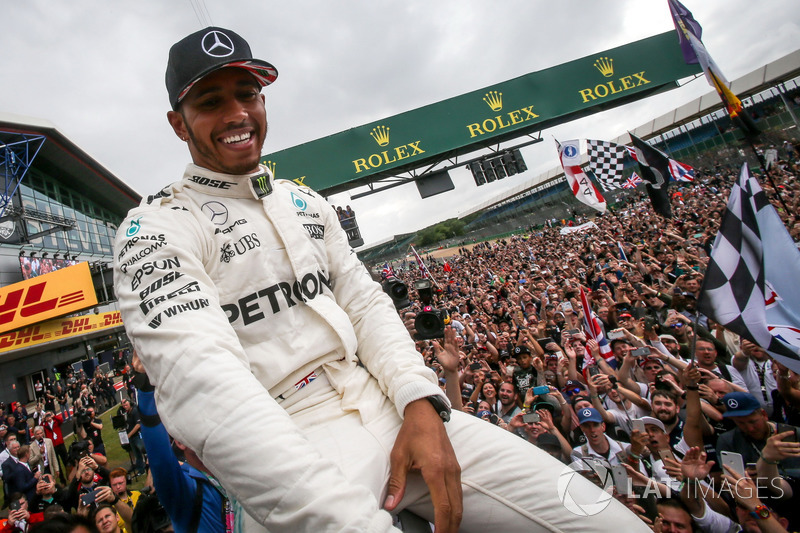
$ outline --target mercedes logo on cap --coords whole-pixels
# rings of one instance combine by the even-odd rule
[[[728,402],[728,407],[731,409],[736,409],[738,406],[738,401],[734,399],[729,399]]]
[[[202,205],[201,211],[208,216],[212,223],[216,225],[222,225],[226,223],[228,219],[228,211],[225,205],[216,201],[211,201]]]
[[[208,55],[214,57],[227,57],[234,53],[234,46],[232,40],[224,33],[217,30],[212,30],[202,37],[202,47],[204,52]]]
[[[589,409],[585,409],[583,412],[583,415],[587,417],[591,415],[592,414],[590,410]]]

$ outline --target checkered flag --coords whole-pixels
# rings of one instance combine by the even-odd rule
[[[589,166],[597,180],[605,191],[622,188],[624,180],[623,177],[624,159],[628,151],[625,146],[601,140],[587,140],[587,149],[589,160]]]
[[[796,280],[800,277],[800,251],[795,247],[783,224],[755,178],[751,176],[745,163],[738,181],[732,188],[727,207],[714,243],[698,302],[698,310],[735,333],[765,349],[778,361],[796,372],[800,372],[800,303]]]

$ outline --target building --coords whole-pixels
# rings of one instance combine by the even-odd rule
[[[0,202],[0,400],[7,402],[34,400],[36,382],[63,377],[70,368],[84,368],[88,373],[127,349],[129,344],[124,332],[113,293],[112,275],[113,239],[118,225],[129,209],[139,204],[141,196],[73,143],[52,124],[43,120],[0,113],[0,174],[4,187]]]

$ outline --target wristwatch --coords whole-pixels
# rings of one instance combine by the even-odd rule
[[[448,422],[450,419],[451,409],[445,400],[440,396],[436,395],[426,397],[427,400],[432,404],[440,418],[445,422]]]
[[[768,519],[771,515],[769,508],[765,505],[761,504],[756,506],[754,510],[750,512],[751,516],[758,520],[764,520]]]

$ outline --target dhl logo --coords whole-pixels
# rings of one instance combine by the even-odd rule
[[[119,310],[98,315],[90,315],[50,321],[23,328],[0,335],[0,352],[7,351],[12,349],[26,347],[40,343],[56,340],[60,338],[69,337],[94,330],[100,330],[121,325],[122,321]]]
[[[19,313],[20,317],[28,318],[63,307],[78,303],[86,298],[84,291],[77,291],[59,296],[55,298],[43,299],[48,282],[44,281],[28,287],[12,291],[7,294],[5,300],[0,305],[0,326],[13,322]]]
[[[47,274],[4,287],[0,289],[0,333],[16,329],[87,308],[97,304],[97,300],[88,263],[81,263]]]

